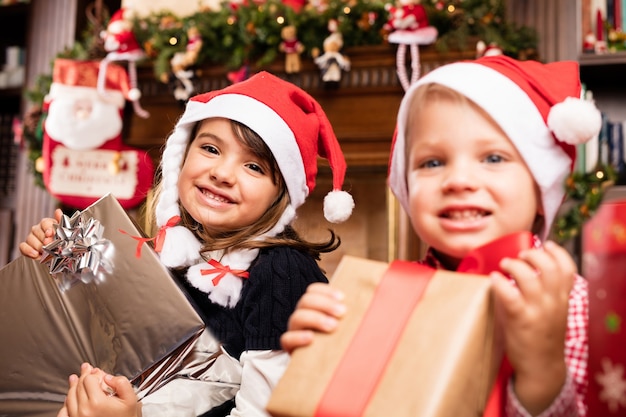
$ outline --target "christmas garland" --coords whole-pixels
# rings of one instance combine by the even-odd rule
[[[602,202],[607,188],[613,185],[617,177],[615,170],[611,165],[599,164],[593,171],[585,173],[581,172],[575,172],[568,177],[565,182],[566,200],[563,207],[567,209],[558,215],[553,226],[553,234],[557,242],[563,243],[580,236],[584,223],[594,215]]]

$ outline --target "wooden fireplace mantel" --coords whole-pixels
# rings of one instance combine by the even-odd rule
[[[396,74],[395,46],[391,45],[348,48],[343,52],[351,59],[351,70],[343,75],[340,86],[335,89],[325,89],[320,77],[320,71],[310,58],[302,58],[302,71],[294,75],[284,74],[283,62],[277,62],[264,69],[290,81],[304,89],[317,99],[327,114],[340,142],[350,168],[377,167],[383,168],[387,165],[391,138],[394,130],[396,115],[403,91]],[[141,119],[132,113],[126,127],[125,140],[129,145],[149,149],[154,159],[158,160],[162,145],[184,109],[174,98],[169,86],[156,80],[150,65],[138,67],[138,84],[142,92],[141,105],[152,114],[148,119]],[[439,53],[432,46],[420,47],[421,75],[436,67],[451,62],[474,57],[474,51]],[[198,72],[197,89],[201,92],[222,88],[228,85],[227,70],[222,67],[213,66],[200,68]]]

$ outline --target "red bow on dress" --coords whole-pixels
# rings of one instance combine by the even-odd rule
[[[213,269],[203,269],[200,271],[202,275],[219,274],[211,280],[214,286],[217,286],[223,277],[228,273],[232,274],[243,279],[249,278],[249,271],[243,270],[231,269],[228,265],[223,265],[218,261],[214,259],[210,259],[207,263],[213,267]]]

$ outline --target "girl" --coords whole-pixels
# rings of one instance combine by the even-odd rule
[[[564,197],[564,181],[574,164],[576,145],[589,139],[599,132],[601,121],[600,112],[590,103],[579,100],[580,88],[577,63],[561,62],[544,65],[533,61],[518,62],[503,55],[443,66],[428,74],[407,91],[399,109],[396,140],[391,155],[389,185],[410,217],[415,232],[430,247],[423,264],[454,271],[470,250],[511,233],[528,230],[536,233],[536,248],[520,252],[516,259],[501,259],[500,268],[513,278],[514,285],[500,272],[492,272],[497,315],[504,332],[505,351],[513,371],[501,370],[503,398],[491,395],[496,415],[504,413],[508,416],[566,416],[585,415],[588,301],[586,281],[577,275],[574,261],[565,249],[547,240],[553,220]],[[303,296],[289,323],[289,330],[282,338],[283,348],[289,351],[312,342],[312,330],[331,332],[345,311],[340,294],[328,286],[315,284]]]
[[[161,179],[156,188],[154,213],[162,245],[160,260],[179,274],[181,282],[198,307],[212,335],[221,342],[223,354],[234,363],[219,380],[234,383],[238,388],[232,403],[220,406],[221,415],[212,403],[209,415],[266,416],[265,406],[271,391],[287,364],[289,355],[281,351],[279,339],[298,300],[310,282],[328,282],[316,262],[321,253],[335,250],[340,243],[333,232],[327,242],[311,243],[300,237],[290,225],[297,209],[315,186],[318,155],[328,158],[333,174],[333,191],[327,195],[324,205],[325,217],[332,222],[345,221],[350,215],[354,204],[350,195],[341,190],[346,167],[338,142],[325,114],[317,102],[301,89],[268,73],[259,73],[246,81],[192,98],[166,144],[161,163]],[[198,415],[207,411],[202,382],[197,382],[198,396],[190,399],[189,386],[176,390],[174,381],[144,399],[142,407],[126,377],[113,377],[84,363],[80,377],[72,375],[66,403],[59,416],[107,416]],[[53,236],[52,219],[43,219],[20,246],[23,254],[37,258],[42,246]],[[108,397],[101,387],[102,378],[117,395]]]

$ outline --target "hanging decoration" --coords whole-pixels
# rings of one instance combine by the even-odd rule
[[[351,64],[349,58],[340,52],[343,47],[343,37],[341,33],[338,29],[338,23],[336,19],[331,19],[328,24],[330,35],[325,38],[323,44],[323,54],[319,56],[319,52],[315,51],[312,54],[315,63],[319,68],[321,72],[321,78],[326,88],[337,88],[341,80],[343,71],[349,71]]]
[[[288,74],[292,74],[300,72],[301,68],[301,63],[300,56],[304,51],[304,45],[297,39],[297,28],[293,25],[287,25],[282,28],[281,33],[282,42],[279,45],[279,50],[285,54],[285,72]]]
[[[192,24],[186,31],[187,39],[186,47],[185,51],[176,52],[170,61],[171,67],[171,72],[178,82],[174,89],[174,97],[181,102],[186,102],[196,90],[195,86],[193,81],[196,77],[194,68],[201,50],[203,41],[197,26]]]
[[[426,45],[434,43],[436,41],[438,33],[437,29],[429,24],[426,10],[419,0],[398,0],[398,6],[393,6],[389,7],[389,13],[390,17],[384,28],[391,31],[387,39],[391,43],[398,44],[396,55],[396,66],[399,80],[405,92],[409,86],[418,80],[420,75],[420,68],[419,45]],[[407,72],[406,51],[408,46],[410,48],[411,62],[411,76],[409,80]]]
[[[114,13],[110,20],[106,30],[100,34],[104,40],[104,49],[108,52],[101,62],[98,77],[97,88],[99,93],[104,96],[106,94],[105,87],[105,82],[107,75],[107,67],[111,61],[127,61],[131,87],[128,98],[132,102],[135,113],[140,117],[145,118],[149,117],[149,113],[142,108],[139,102],[141,93],[137,86],[137,81],[136,62],[145,58],[145,53],[138,43],[133,32],[133,24],[131,18],[131,13],[126,9],[121,9]]]

